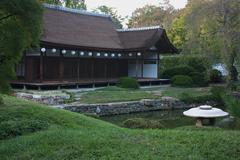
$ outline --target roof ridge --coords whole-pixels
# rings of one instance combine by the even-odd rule
[[[145,27],[131,28],[121,29],[117,29],[118,32],[122,32],[137,31],[152,30],[158,29],[162,29],[162,27],[158,26],[151,26],[149,27]]]
[[[87,11],[83,10],[75,9],[64,7],[57,5],[55,5],[44,3],[43,6],[50,9],[53,9],[66,12],[81,14],[83,15],[94,16],[98,17],[111,18],[111,16],[110,15],[97,13]]]

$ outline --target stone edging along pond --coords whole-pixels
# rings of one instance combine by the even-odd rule
[[[123,102],[110,103],[98,104],[80,104],[76,103],[63,105],[62,108],[73,112],[89,114],[95,114],[101,116],[115,115],[122,114],[126,114],[140,112],[154,111],[161,110],[166,110],[179,109],[190,108],[198,106],[200,104],[186,104],[183,102],[175,98],[169,97],[163,97],[159,99],[144,99],[139,101]]]

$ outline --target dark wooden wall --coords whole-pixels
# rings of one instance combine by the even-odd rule
[[[128,60],[122,59],[95,59],[85,58],[65,57],[43,57],[43,81],[79,81],[99,79],[109,79],[122,77],[128,75]],[[26,57],[26,81],[31,82],[36,82],[40,81],[40,57]]]

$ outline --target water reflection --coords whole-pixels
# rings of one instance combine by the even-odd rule
[[[173,128],[190,125],[194,125],[195,121],[191,118],[183,116],[183,110],[168,110],[164,111],[155,111],[139,113],[126,114],[122,115],[118,115],[101,117],[99,119],[115,124],[120,126],[123,127],[123,122],[128,119],[137,118],[141,118],[153,120],[157,120],[161,122],[166,128]]]

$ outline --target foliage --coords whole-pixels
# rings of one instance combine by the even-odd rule
[[[189,76],[192,78],[194,86],[206,86],[208,85],[207,70],[209,68],[209,64],[207,59],[205,58],[207,57],[197,56],[165,56],[161,58],[161,76],[164,78],[171,78],[176,75],[184,75]]]
[[[170,78],[170,80],[173,76],[180,75],[191,75],[189,74],[195,72],[195,71],[192,67],[185,65],[180,65],[182,66],[178,66],[167,69],[162,72],[161,77],[164,78]]]
[[[164,128],[164,127],[159,121],[147,119],[141,118],[133,118],[131,119],[127,119],[127,120],[123,122],[124,127],[131,128],[147,129],[148,128],[154,129],[155,128]]]
[[[162,129],[146,130],[132,130],[118,127],[114,125],[76,113],[45,106],[7,96],[4,96],[5,105],[0,107],[0,115],[7,117],[11,120],[17,117],[19,120],[24,119],[46,120],[50,126],[46,129],[39,132],[30,133],[27,135],[18,136],[14,138],[0,141],[0,151],[1,159],[7,160],[18,159],[34,159],[38,160],[45,159],[53,159],[57,160],[66,159],[127,159],[131,160],[140,159],[170,159],[186,160],[186,155],[195,159],[206,159],[210,160],[221,159],[239,159],[239,148],[240,132],[228,130],[205,130],[199,129],[197,130],[189,128],[188,130],[176,129],[160,130]]]
[[[191,88],[193,87],[189,88],[172,87],[168,87],[164,89],[164,88],[161,89],[162,91],[163,96],[166,96],[178,98],[180,99],[182,96],[182,94],[186,93],[190,94],[190,95],[195,97],[200,96],[209,96],[210,94],[210,87],[205,87]]]
[[[93,10],[93,12],[106,14],[111,16],[112,19],[117,28],[121,28],[123,27],[122,23],[124,20],[124,18],[119,15],[117,11],[117,10],[114,9],[114,8],[103,5],[101,6],[100,6],[97,8]]]
[[[212,95],[214,98],[215,99],[219,101],[221,101],[224,95],[226,94],[227,90],[225,87],[219,86],[213,86],[210,91]]]
[[[224,102],[224,103],[227,108],[227,109],[230,113],[232,115],[236,117],[240,118],[240,100],[236,98],[231,95],[227,95],[223,98]]]
[[[185,42],[186,44],[187,38],[187,30],[185,26],[185,24],[184,17],[180,15],[183,13],[179,12],[177,16],[173,19],[171,26],[167,31],[167,34],[172,43],[176,46],[175,47],[181,50],[183,49]]]
[[[203,73],[197,72],[193,72],[188,75],[192,78],[193,82],[194,85],[200,87],[204,87],[208,85],[208,82],[206,77]]]
[[[181,55],[179,56],[163,56],[161,57],[161,61],[160,70],[164,71],[165,70],[173,67],[178,66],[186,65],[191,67],[197,71],[202,73],[207,71],[206,70],[210,68],[210,63],[207,58],[207,57],[195,55]]]
[[[137,80],[135,78],[127,77],[123,77],[121,78],[120,78],[117,84],[118,86],[122,88],[137,89],[139,88],[139,84]]]
[[[45,3],[50,4],[62,6],[75,9],[81,9],[86,10],[87,8],[85,2],[85,0],[38,0],[42,3]]]
[[[14,77],[15,73],[15,65],[17,65],[21,58],[24,50],[28,47],[38,45],[40,35],[42,30],[41,26],[42,20],[42,8],[39,3],[35,0],[10,0],[12,1],[6,0],[1,0],[0,3],[0,49],[1,47],[0,56],[0,92],[4,92],[4,93],[8,92],[10,87],[8,81]]]
[[[219,0],[207,1],[209,0],[199,1],[194,0],[190,1],[185,9],[185,18],[187,26],[188,32],[188,41],[186,45],[187,50],[186,53],[191,51],[199,54],[208,54],[209,59],[216,61],[216,57],[217,58],[226,64],[229,72],[228,83],[232,81],[236,81],[237,76],[234,71],[234,64],[238,62],[238,53],[240,41],[239,36],[239,24],[239,4],[236,0]],[[211,14],[213,16],[207,16]]]
[[[192,104],[190,103],[206,103],[207,101],[214,100],[213,96],[209,95],[210,94],[206,95],[201,95],[195,96],[190,94],[190,93],[185,92],[180,95],[180,100],[184,102]]]
[[[13,120],[7,120],[9,121],[4,120],[3,122],[0,122],[0,140],[2,139],[6,139],[11,138],[22,135],[29,133],[31,133],[45,129],[47,129],[49,125],[48,123],[42,120],[34,120],[30,119],[24,120],[15,119]]]
[[[69,103],[73,103],[75,100],[75,94],[73,92],[69,92],[65,90],[63,90],[63,93],[67,93],[65,94],[69,95],[69,99],[67,99],[63,102],[66,104]]]
[[[3,105],[4,103],[2,96],[0,94],[0,105]]]
[[[169,2],[170,1],[165,1],[165,4],[161,4],[157,6],[151,5],[145,5],[145,6],[141,8],[137,8],[132,14],[132,16],[129,20],[128,27],[132,27],[155,26],[161,26],[164,28],[169,28],[172,22],[173,18],[177,11],[174,8]]]
[[[209,78],[210,76],[210,82],[217,83],[222,82],[222,75],[220,71],[216,69],[212,69],[212,71],[211,69],[209,74],[210,74]]]
[[[184,75],[177,75],[171,78],[172,87],[173,86],[188,87],[194,86],[193,85],[193,81],[191,77]]]

